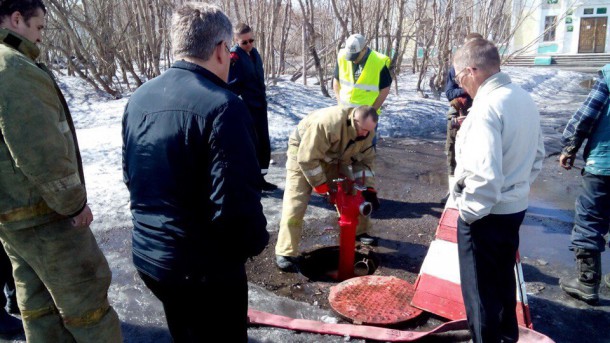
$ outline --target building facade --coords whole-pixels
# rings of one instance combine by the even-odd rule
[[[516,31],[512,41],[510,51],[516,51],[523,50],[524,55],[541,55],[603,53],[610,53],[610,33],[609,28],[610,0],[535,0],[528,4],[521,3],[518,10],[515,4],[515,12],[522,11],[522,23]],[[520,17],[517,13],[514,17]]]

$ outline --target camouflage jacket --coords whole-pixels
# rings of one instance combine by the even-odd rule
[[[13,32],[5,29],[0,29],[0,205],[0,228],[12,230],[31,227],[78,214],[86,205],[86,193],[81,161],[73,123],[65,100],[50,71],[42,65],[36,64],[35,60],[40,53],[35,44]]]

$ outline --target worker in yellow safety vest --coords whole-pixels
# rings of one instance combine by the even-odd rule
[[[381,113],[380,108],[389,94],[392,77],[389,70],[391,60],[389,57],[367,47],[364,36],[360,34],[352,34],[346,41],[344,49],[340,50],[338,55],[333,84],[333,89],[339,105],[346,107],[356,107],[362,105],[368,105],[374,107],[380,115]]]

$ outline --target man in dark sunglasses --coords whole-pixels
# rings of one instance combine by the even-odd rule
[[[257,139],[257,154],[259,163],[261,170],[261,186],[263,191],[273,191],[277,189],[277,186],[266,181],[264,177],[267,173],[269,168],[271,151],[269,135],[266,94],[263,65],[262,60],[257,50],[253,45],[254,41],[253,34],[251,27],[244,23],[239,23],[234,29],[234,37],[236,44],[231,50],[231,64],[229,78],[229,85],[231,90],[242,98],[249,110],[254,122]]]

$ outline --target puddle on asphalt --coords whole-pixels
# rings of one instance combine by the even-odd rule
[[[572,208],[559,208],[560,203],[570,203],[564,199],[557,202],[549,203],[537,200],[530,200],[530,205],[527,212],[526,217],[520,229],[520,254],[522,258],[527,257],[527,261],[534,266],[547,263],[554,269],[564,269],[573,271],[575,267],[573,252],[568,249],[573,222],[574,211],[573,210],[573,201],[571,201]],[[602,267],[604,274],[610,272],[610,254],[606,253],[602,255]]]
[[[520,253],[522,257],[527,257],[529,263],[535,266],[546,263],[555,270],[567,270],[573,272],[575,268],[574,254],[569,249],[570,239],[573,223],[575,200],[579,193],[580,187],[580,176],[575,173],[574,178],[562,179],[551,176],[537,180],[533,185],[531,191],[528,211],[520,230]],[[605,274],[610,272],[610,252],[602,253],[602,268]]]

